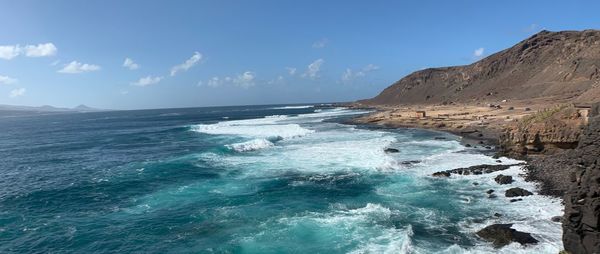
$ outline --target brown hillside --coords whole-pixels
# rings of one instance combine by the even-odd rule
[[[492,100],[514,99],[518,100],[542,98],[557,101],[590,102],[600,100],[600,30],[586,30],[584,31],[568,31],[556,32],[542,31],[510,48],[494,54],[470,65],[427,69],[415,72],[394,83],[372,99],[360,101],[361,104],[374,105],[389,105],[464,102],[462,103]]]

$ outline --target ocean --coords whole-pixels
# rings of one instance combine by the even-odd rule
[[[551,217],[563,214],[560,199],[537,195],[523,197],[523,201],[511,203],[503,194],[504,190],[517,186],[535,191],[535,184],[523,181],[521,165],[490,174],[431,178],[432,172],[483,164],[514,164],[520,161],[500,157],[501,163],[477,148],[461,146],[459,137],[446,133],[416,129],[388,129],[344,124],[344,120],[368,112],[341,108],[323,108],[310,105],[276,106],[220,107],[36,115],[0,116],[0,253],[555,253],[562,249],[561,224],[551,221]],[[515,243],[497,250],[474,234],[480,229],[493,223],[514,223],[513,228],[531,233],[540,243],[525,247]],[[509,185],[499,185],[493,179],[497,174],[514,175],[516,182]],[[499,197],[490,199],[485,192],[492,188]],[[397,148],[399,153],[385,153],[385,148]]]

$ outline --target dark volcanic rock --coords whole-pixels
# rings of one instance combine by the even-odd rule
[[[499,174],[501,175],[496,176],[494,180],[499,184],[509,184],[513,182],[512,176],[510,176]]]
[[[519,199],[511,199],[510,201],[511,203],[514,202],[520,201],[524,200],[521,198],[517,198]]]
[[[500,248],[513,242],[517,242],[523,245],[526,244],[535,244],[539,242],[529,234],[525,232],[521,232],[511,228],[512,224],[493,224],[482,229],[476,233],[478,236],[487,241],[492,242],[495,248]]]
[[[493,194],[491,194],[487,197],[491,199],[497,198],[497,195]]]
[[[387,148],[383,151],[386,153],[398,153],[399,151],[398,149],[392,148]]]
[[[511,197],[526,196],[533,195],[533,193],[527,190],[517,187],[513,188],[511,188],[506,191],[505,194],[506,197]]]
[[[561,216],[555,216],[551,218],[551,221],[556,222],[560,222],[562,218]]]
[[[436,172],[432,174],[432,176],[437,177],[449,177],[451,174],[450,173],[445,171],[440,171],[442,172]]]
[[[491,194],[495,191],[493,189],[491,189],[485,192],[488,194]]]
[[[565,250],[571,253],[600,253],[600,146],[600,117],[598,113],[600,108],[600,104],[595,104],[591,110],[588,128],[584,132],[576,151],[578,160],[574,161],[578,167],[576,173],[574,174],[572,186],[565,196],[565,213],[563,217],[563,241]]]
[[[507,165],[489,165],[483,164],[485,165],[479,165],[466,168],[460,168],[449,170],[437,172],[432,175],[435,176],[450,176],[450,174],[471,175],[471,174],[478,175],[485,173],[490,173],[498,171],[505,170],[512,166],[516,165],[520,165],[521,164]]]
[[[417,164],[421,162],[420,160],[411,160],[407,161],[403,161],[399,164],[406,165],[410,165]]]

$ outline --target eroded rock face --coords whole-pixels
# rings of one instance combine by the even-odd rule
[[[495,248],[500,248],[513,242],[517,242],[523,245],[526,244],[535,244],[539,241],[532,237],[529,233],[521,232],[511,228],[512,224],[494,224],[484,228],[476,233],[478,236],[487,241],[492,242]]]
[[[595,104],[591,112],[591,116],[588,128],[584,133],[577,150],[577,161],[575,161],[579,168],[576,172],[574,177],[573,187],[569,190],[565,196],[565,213],[563,217],[563,241],[565,250],[571,253],[600,253],[600,142],[600,117],[598,114],[600,104]]]
[[[559,151],[576,148],[580,138],[581,134],[587,123],[587,110],[575,108],[574,105],[558,105],[554,107],[548,108],[521,119],[507,126],[504,132],[499,138],[501,149],[506,155],[518,157],[530,154],[553,154]]]

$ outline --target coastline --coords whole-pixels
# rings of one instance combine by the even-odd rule
[[[532,174],[535,165],[539,166],[547,161],[534,161],[530,157],[515,156],[505,153],[501,145],[502,133],[497,125],[490,128],[486,125],[477,127],[475,131],[466,131],[445,126],[427,124],[422,126],[418,120],[413,124],[402,124],[402,122],[386,121],[370,121],[379,114],[389,112],[389,109],[381,109],[375,108],[375,112],[345,120],[344,123],[373,128],[391,129],[398,128],[421,129],[452,134],[459,137],[459,142],[463,145],[495,159],[498,165],[489,165],[485,163],[479,165],[436,172],[430,175],[435,178],[447,178],[451,181],[462,179],[471,181],[477,176],[480,180],[472,183],[479,186],[479,181],[487,181],[480,178],[499,184],[491,188],[482,198],[492,200],[500,197],[507,202],[507,207],[531,207],[533,211],[539,201],[533,201],[533,203],[520,203],[525,199],[519,198],[520,194],[515,197],[509,196],[508,192],[512,189],[525,192],[524,196],[533,195],[526,192],[533,191],[540,199],[547,199],[557,205],[554,215],[543,219],[551,224],[558,223],[563,227],[562,214],[565,208],[564,191],[556,192],[556,180],[562,181],[566,184],[569,178],[562,178],[548,173]],[[529,227],[520,225],[524,221],[517,221],[499,219],[503,213],[495,213],[496,219],[486,221],[489,225],[483,224],[481,228],[474,228],[473,233],[486,241],[495,242],[505,236],[497,236],[505,233],[494,230],[514,230],[509,227],[502,229],[507,225],[515,225],[516,232],[521,233],[530,237],[536,231]],[[502,183],[498,179],[503,176],[510,178],[509,183]],[[513,241],[523,244],[528,244],[513,237]],[[537,155],[537,158],[550,158],[553,156]],[[506,164],[515,161],[524,161],[526,163]],[[561,246],[557,251],[562,250]]]
[[[540,114],[557,107],[561,104],[544,101],[507,101],[497,104],[468,104],[434,105],[425,104],[419,105],[391,106],[368,106],[357,103],[343,105],[350,108],[375,110],[374,112],[347,120],[348,123],[389,128],[415,128],[446,132],[461,137],[459,142],[468,147],[479,148],[483,153],[497,157],[503,156],[508,158],[522,160],[527,162],[525,179],[536,183],[538,191],[541,195],[557,197],[562,199],[572,182],[572,175],[577,169],[572,163],[570,154],[576,149],[572,147],[563,150],[560,142],[568,143],[574,140],[578,141],[580,133],[573,134],[573,129],[581,128],[581,124],[588,122],[582,118],[576,121],[571,120],[572,108],[560,106],[562,111],[557,111],[554,117],[541,123],[532,123],[528,122],[525,128],[521,126],[524,119],[535,118]],[[534,147],[535,140],[530,133],[537,133],[548,134],[541,139],[545,144],[545,150],[541,152]],[[425,117],[418,117],[414,114],[418,111],[425,111]],[[557,120],[567,123],[556,127]],[[529,135],[528,139],[524,139],[525,135]]]

